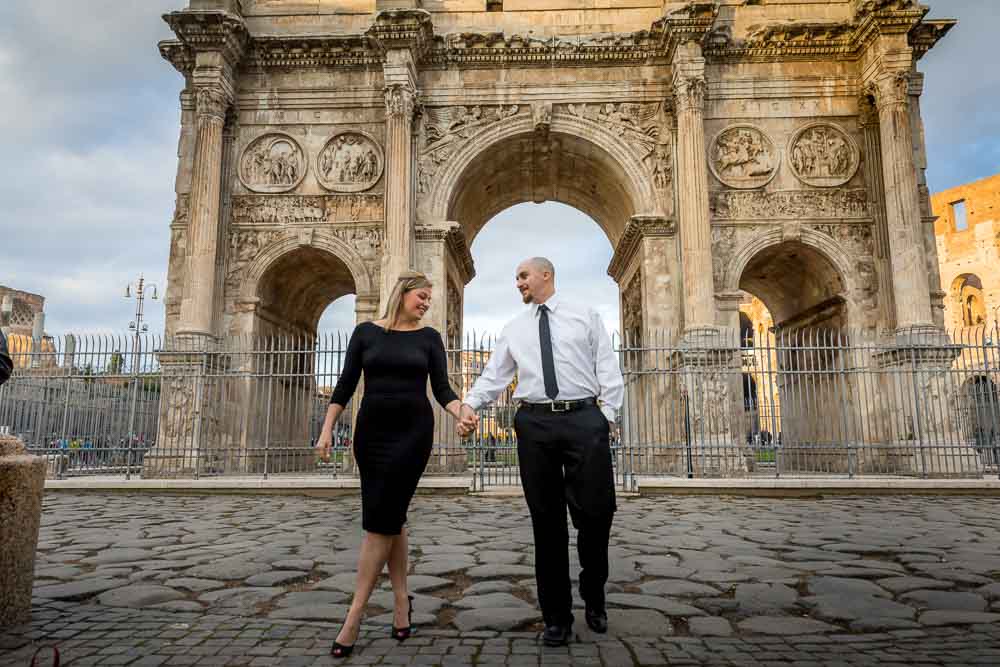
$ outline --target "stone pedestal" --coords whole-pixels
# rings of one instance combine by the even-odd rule
[[[672,367],[680,369],[681,387],[681,400],[686,424],[685,450],[683,454],[688,472],[698,477],[730,477],[747,473],[747,452],[736,432],[738,410],[742,410],[741,378],[739,352],[719,330],[704,329],[686,334]]]
[[[979,477],[982,473],[982,465],[973,443],[965,438],[954,407],[959,389],[952,364],[962,348],[950,344],[945,333],[931,328],[896,333],[897,345],[877,355],[873,361],[881,371],[884,399],[878,420],[886,447],[869,451],[867,456],[880,456],[883,460],[860,463],[889,472],[915,475],[923,477]]]
[[[41,457],[27,455],[23,443],[16,438],[0,435],[0,628],[25,623],[30,617],[33,580],[46,468],[45,460]]]

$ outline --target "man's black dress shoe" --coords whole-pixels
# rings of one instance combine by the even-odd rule
[[[545,646],[554,647],[567,645],[572,633],[572,623],[565,625],[554,625],[546,626],[543,635],[543,642]]]
[[[585,619],[589,628],[596,633],[605,634],[608,629],[608,621],[607,614],[605,609],[594,609],[587,607],[585,611]]]

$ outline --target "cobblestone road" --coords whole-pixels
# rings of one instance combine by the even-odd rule
[[[544,649],[538,641],[540,615],[535,605],[530,524],[521,498],[420,497],[411,508],[412,586],[419,632],[403,645],[387,638],[392,596],[385,586],[375,594],[359,648],[347,664],[812,665],[933,665],[1000,664],[1000,501],[983,498],[892,497],[803,500],[693,497],[621,498],[612,541],[608,636],[594,636],[578,617],[575,641],[566,649]],[[360,530],[357,498],[114,495],[62,493],[46,497],[37,566],[33,622],[0,635],[0,665],[28,665],[36,647],[58,644],[66,665],[334,665],[327,652],[349,602]]]

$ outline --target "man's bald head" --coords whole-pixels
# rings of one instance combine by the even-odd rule
[[[515,276],[517,287],[521,294],[524,303],[544,303],[554,292],[554,286],[555,268],[551,261],[543,257],[533,257],[523,261],[518,265]]]

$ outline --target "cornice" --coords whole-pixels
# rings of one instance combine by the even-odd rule
[[[242,64],[252,68],[335,67],[349,69],[369,68],[381,64],[388,49],[410,49],[421,68],[442,69],[454,67],[502,67],[668,65],[679,44],[699,42],[707,59],[715,63],[823,59],[856,60],[879,35],[906,34],[917,58],[921,57],[956,24],[953,20],[922,20],[927,8],[909,0],[857,0],[853,19],[843,23],[796,23],[758,26],[742,40],[733,40],[726,28],[717,27],[718,5],[712,2],[696,2],[663,17],[646,30],[616,34],[541,37],[497,32],[468,32],[434,35],[431,14],[424,10],[391,10],[380,12],[365,34],[342,35],[316,34],[282,36],[268,35],[248,37],[242,18],[226,12],[185,11],[168,14],[164,17],[180,38],[160,43],[161,55],[183,73],[190,72],[197,50],[222,50],[233,63],[245,54]]]
[[[161,57],[166,60],[180,73],[186,77],[193,71],[195,60],[195,55],[193,50],[182,42],[178,40],[163,40],[158,45]]]
[[[735,41],[724,31],[714,31],[705,45],[705,55],[714,62],[825,59],[856,60],[879,36],[894,35],[907,35],[917,57],[921,56],[936,44],[956,23],[952,20],[923,21],[928,8],[912,0],[855,0],[853,19],[844,23],[828,23],[806,22],[760,26],[752,30],[744,40]]]
[[[362,35],[334,36],[323,35],[302,35],[298,36],[263,36],[254,38],[245,62],[247,66],[257,68],[280,67],[306,67],[329,66],[349,68],[369,67],[382,64],[382,56],[372,43],[371,39]]]
[[[194,52],[205,51],[217,51],[221,53],[229,65],[234,68],[238,66],[247,47],[250,37],[244,20],[239,16],[223,11],[208,11],[188,10],[168,13],[162,17],[177,36],[180,42]]]
[[[373,24],[366,33],[372,44],[381,54],[393,49],[408,49],[412,51],[414,60],[420,62],[430,47],[434,38],[433,22],[430,12],[420,9],[397,9],[378,12]]]

